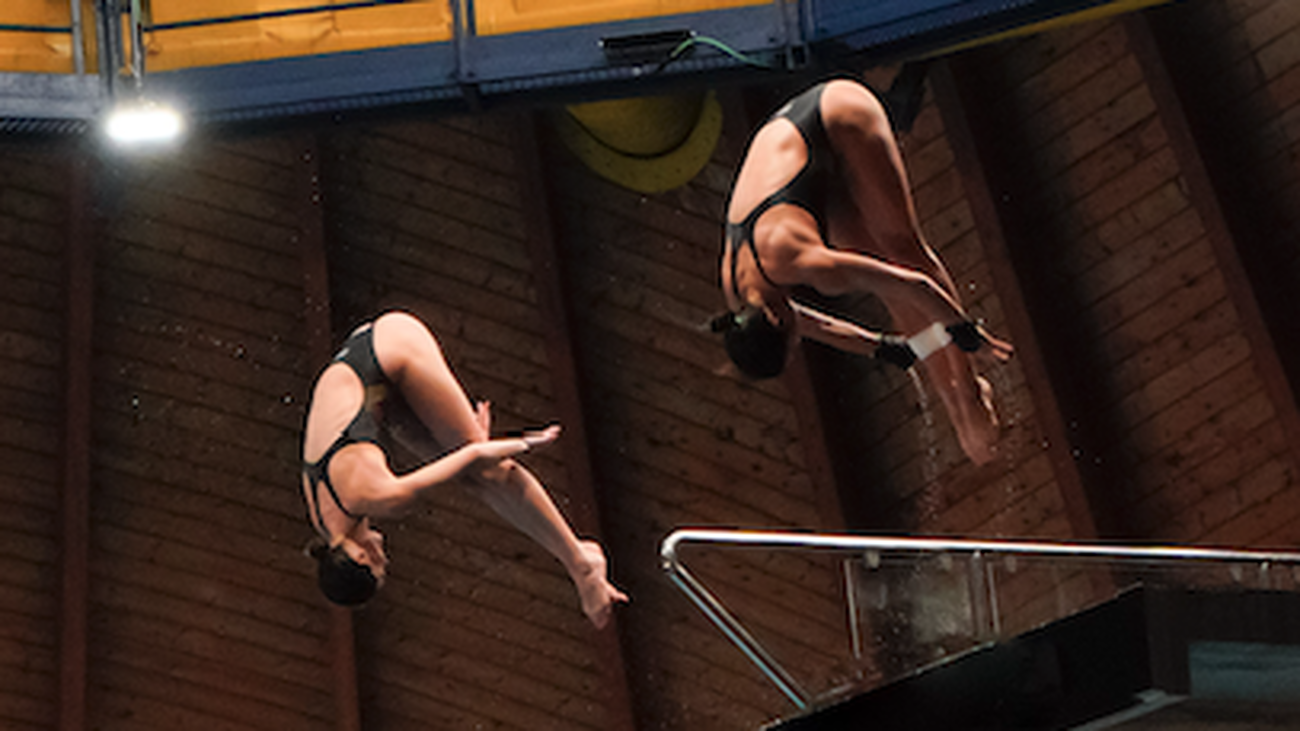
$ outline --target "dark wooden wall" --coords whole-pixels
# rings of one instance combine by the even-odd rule
[[[310,728],[331,711],[320,639],[324,619],[293,547],[303,539],[294,465],[306,378],[316,366],[305,359],[301,276],[293,208],[292,149],[277,140],[203,145],[162,161],[111,162],[100,181],[105,228],[96,257],[94,452],[88,707],[91,719],[126,716],[142,727],[180,726],[219,719],[248,728]]]
[[[963,457],[940,404],[899,372],[809,346],[783,380],[748,384],[726,371],[721,346],[702,326],[723,304],[717,285],[721,208],[746,134],[778,95],[775,89],[724,89],[728,127],[708,166],[686,186],[657,196],[631,192],[593,175],[549,133],[544,111],[385,121],[283,134],[194,139],[181,153],[138,160],[96,156],[81,147],[11,143],[0,149],[0,518],[0,727],[19,729],[350,729],[350,713],[367,729],[753,729],[791,707],[667,582],[658,567],[657,543],[678,525],[765,526],[1009,537],[1094,538],[1291,547],[1299,536],[1296,310],[1285,294],[1298,283],[1300,8],[1287,0],[1206,0],[997,44],[948,58],[931,68],[925,108],[901,144],[926,235],[950,267],[969,309],[1020,349],[1012,364],[989,371],[1007,434],[997,460],[978,468]],[[559,443],[526,459],[584,533],[599,535],[610,550],[614,578],[635,597],[607,633],[590,630],[560,565],[467,495],[450,488],[410,518],[385,526],[393,560],[390,586],[352,617],[328,611],[299,550],[310,534],[298,493],[298,433],[318,351],[380,308],[407,307],[430,323],[471,395],[491,400],[498,430],[562,420],[569,429]],[[891,668],[850,668],[838,565],[793,555],[699,553],[692,564],[794,673],[818,689]],[[884,326],[878,305],[860,297],[832,304]],[[1036,586],[1012,592],[1033,620]],[[312,332],[327,305],[331,333]],[[895,68],[867,73],[884,86]],[[355,631],[354,654],[336,643]]]
[[[1296,405],[1281,374],[1270,317],[1285,318],[1284,305],[1259,298],[1260,281],[1242,267],[1257,241],[1277,247],[1286,229],[1270,229],[1266,235],[1225,229],[1222,216],[1240,211],[1218,193],[1232,188],[1229,178],[1208,179],[1203,156],[1214,148],[1191,137],[1206,120],[1180,99],[1167,76],[1183,60],[1161,46],[1162,39],[1198,32],[1216,36],[1251,33],[1250,24],[1235,28],[1220,20],[1209,23],[1180,8],[1156,16],[1085,26],[972,54],[953,63],[966,105],[984,118],[973,123],[984,143],[980,161],[994,183],[1008,250],[1030,303],[1029,319],[1045,349],[1050,379],[1060,399],[1087,496],[1102,534],[1212,543],[1291,543],[1295,537],[1295,441],[1287,438]],[[1246,111],[1231,118],[1233,138],[1269,134],[1270,120]],[[1209,98],[1224,99],[1244,92],[1226,86],[1222,77],[1180,78]],[[1248,21],[1296,26],[1277,3],[1259,9],[1233,8]],[[1255,30],[1261,59],[1288,40]],[[1293,203],[1275,199],[1279,212]],[[1218,58],[1224,68],[1240,60]]]
[[[69,213],[63,193],[68,165],[62,156],[7,150],[0,160],[0,226],[4,230],[0,238],[0,315],[5,323],[0,333],[4,348],[0,386],[0,492],[3,496],[4,541],[0,541],[0,559],[4,568],[0,665],[5,690],[0,698],[0,717],[5,725],[23,724],[23,728],[52,728],[56,714],[59,683],[58,643],[60,494],[61,490],[60,448],[63,432],[63,409],[64,263],[65,221]]]
[[[677,598],[654,561],[662,537],[680,525],[782,526],[831,527],[836,517],[819,515],[818,496],[809,476],[797,418],[782,383],[747,384],[721,374],[727,358],[705,326],[717,309],[718,219],[734,162],[724,144],[699,176],[686,186],[662,196],[647,197],[596,179],[553,142],[549,161],[560,214],[558,224],[571,278],[567,287],[575,303],[582,382],[591,397],[589,417],[595,437],[593,455],[601,490],[610,504],[606,528],[615,554],[626,557],[617,568],[636,602],[656,609],[628,612],[624,630],[638,709],[651,728],[714,728],[738,722],[756,726],[784,702],[717,633],[700,624],[696,609]],[[826,648],[844,640],[834,574],[810,561],[790,558],[766,563],[736,560],[701,565],[701,570],[733,605],[745,606],[757,632],[785,659],[818,676],[829,670]]]

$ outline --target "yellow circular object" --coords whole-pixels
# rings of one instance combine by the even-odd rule
[[[722,109],[713,91],[699,95],[651,97],[607,101],[571,106],[553,116],[554,123],[565,145],[594,172],[624,187],[643,193],[659,193],[684,185],[697,175],[710,158],[722,132]]]

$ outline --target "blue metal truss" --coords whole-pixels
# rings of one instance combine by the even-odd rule
[[[473,0],[450,0],[456,18],[454,38],[446,42],[149,73],[129,62],[129,49],[117,49],[104,67],[132,68],[150,95],[178,100],[195,122],[235,122],[287,118],[419,104],[477,105],[496,97],[545,93],[565,101],[623,92],[748,70],[752,74],[813,71],[853,61],[892,61],[915,57],[1015,27],[1109,3],[1115,0],[775,0],[763,5],[499,35],[478,35],[473,28]],[[90,75],[10,74],[0,74],[0,131],[83,126],[96,118],[122,84],[120,78]],[[654,45],[664,38],[701,38],[715,43],[694,45],[670,60],[667,48]],[[100,16],[101,29],[120,20]],[[137,41],[148,28],[137,20]]]

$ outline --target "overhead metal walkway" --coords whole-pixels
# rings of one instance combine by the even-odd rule
[[[0,128],[11,132],[81,129],[116,99],[142,93],[179,103],[197,123],[267,120],[417,105],[444,105],[466,110],[504,99],[543,97],[567,102],[642,94],[654,89],[774,74],[814,74],[851,61],[858,64],[914,58],[1000,37],[1157,4],[1163,0],[623,0],[605,3],[540,0],[524,4],[505,0],[236,0],[218,3],[202,0],[67,0],[8,0],[0,11]]]

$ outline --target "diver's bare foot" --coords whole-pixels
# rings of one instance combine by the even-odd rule
[[[974,379],[979,389],[977,405],[968,403],[962,405],[958,418],[954,420],[954,426],[963,450],[974,463],[982,465],[992,461],[996,455],[997,445],[1000,435],[1000,426],[993,404],[991,384],[984,377],[976,375]]]
[[[1015,351],[1014,347],[1008,342],[995,337],[981,326],[976,326],[985,346],[971,354],[978,360],[990,364],[1003,364],[1009,362],[1013,356]]]
[[[595,627],[600,630],[607,625],[612,614],[614,604],[629,602],[629,597],[610,583],[607,576],[607,561],[603,549],[593,541],[580,541],[580,549],[583,555],[584,565],[573,572],[572,577],[579,593],[583,610]]]

